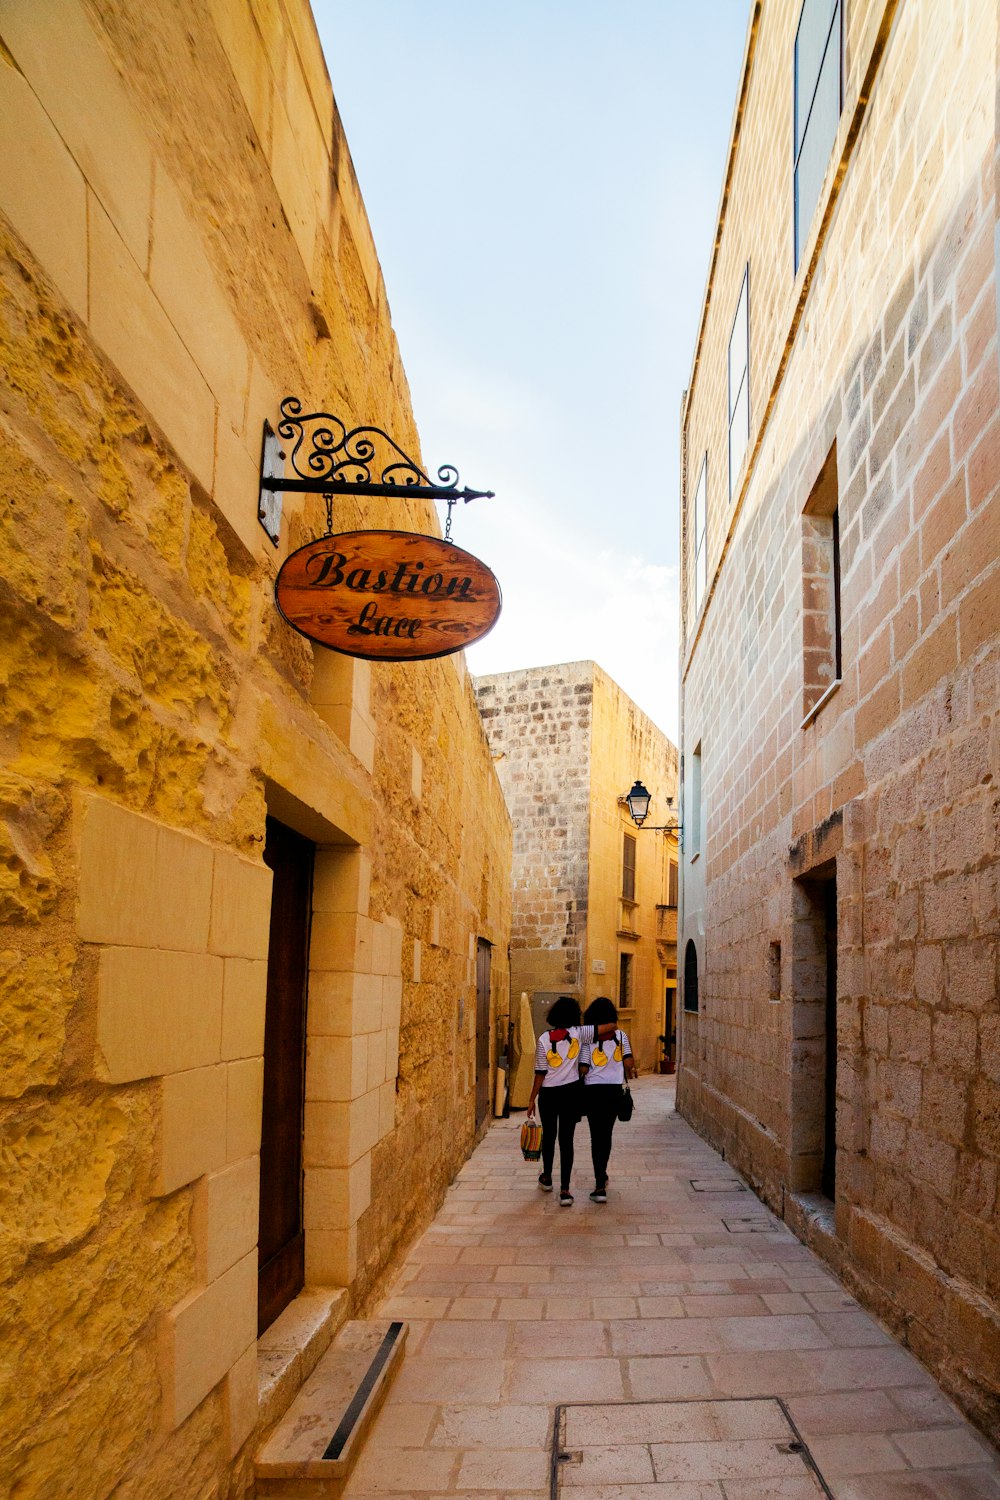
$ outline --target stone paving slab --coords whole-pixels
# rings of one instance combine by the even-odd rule
[[[537,1171],[519,1157],[520,1118],[496,1123],[462,1170],[435,1221],[415,1246],[378,1315],[410,1322],[406,1358],[345,1492],[345,1500],[405,1495],[440,1500],[548,1500],[555,1408],[592,1402],[621,1422],[635,1421],[633,1403],[781,1397],[836,1500],[1000,1500],[1000,1457],[941,1393],[933,1379],[843,1288],[831,1271],[748,1193],[734,1194],[732,1169],[673,1112],[673,1079],[644,1078],[637,1081],[635,1117],[616,1128],[607,1205],[593,1205],[586,1124],[577,1132],[576,1202],[567,1210],[537,1188]],[[718,1474],[693,1433],[684,1462],[650,1443],[628,1472],[609,1472],[615,1440],[594,1434],[591,1459],[562,1490],[574,1500],[815,1500],[799,1474]],[[730,1232],[723,1222],[744,1217],[767,1224],[748,1233]],[[748,1432],[737,1441],[762,1442],[767,1431]],[[730,1469],[755,1455],[732,1452]]]

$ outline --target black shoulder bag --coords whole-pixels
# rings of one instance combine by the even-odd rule
[[[633,1098],[628,1085],[627,1075],[622,1083],[621,1090],[617,1103],[617,1119],[622,1122],[627,1122],[632,1118],[634,1106]],[[623,1072],[624,1070],[624,1048],[623,1050]],[[617,1040],[618,1035],[616,1031],[615,1035]]]

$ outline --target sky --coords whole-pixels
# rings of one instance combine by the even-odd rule
[[[593,658],[676,743],[678,722],[679,418],[708,270],[750,0],[351,0],[312,0],[327,63],[377,247],[428,471],[453,462],[463,484],[497,494],[455,509],[452,540],[490,565],[503,590],[504,610],[492,632],[466,654],[474,675]]]

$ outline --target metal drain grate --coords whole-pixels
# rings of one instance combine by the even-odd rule
[[[570,1500],[584,1488],[592,1495],[611,1486],[619,1500],[651,1494],[653,1485],[678,1486],[678,1493],[716,1484],[721,1499],[727,1482],[779,1500],[835,1500],[781,1398],[750,1397],[614,1403],[576,1403],[557,1406],[553,1434],[550,1500]]]
[[[723,1217],[722,1222],[725,1229],[731,1233],[753,1233],[774,1232],[783,1227],[779,1221],[760,1215],[736,1216]]]

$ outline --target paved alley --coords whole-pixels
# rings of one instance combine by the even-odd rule
[[[579,1128],[572,1209],[537,1190],[536,1168],[521,1159],[517,1120],[496,1123],[458,1177],[433,1225],[414,1248],[380,1315],[405,1318],[411,1327],[404,1363],[345,1494],[351,1500],[377,1495],[549,1497],[554,1472],[557,1492],[578,1500],[810,1500],[825,1493],[839,1500],[1000,1500],[1000,1463],[995,1452],[942,1395],[931,1378],[737,1180],[728,1165],[673,1111],[673,1079],[639,1079],[633,1121],[616,1129],[607,1206],[593,1205],[587,1126]],[[553,1465],[553,1424],[562,1406],[558,1451],[567,1456]],[[798,1446],[802,1442],[823,1478],[825,1491]]]

